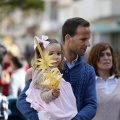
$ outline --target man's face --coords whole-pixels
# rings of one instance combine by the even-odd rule
[[[76,34],[72,37],[69,38],[68,43],[68,47],[70,48],[68,48],[70,52],[81,55],[84,55],[86,51],[87,47],[91,46],[90,45],[89,41],[90,35],[90,31],[89,27],[78,26],[77,31],[76,29]]]

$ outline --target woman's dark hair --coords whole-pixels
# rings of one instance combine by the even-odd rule
[[[21,58],[16,57],[12,57],[11,61],[12,61],[17,68],[22,68],[23,66],[23,62]]]

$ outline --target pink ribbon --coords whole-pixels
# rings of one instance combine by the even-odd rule
[[[46,48],[50,42],[45,40],[49,39],[48,38],[48,36],[42,35],[42,39],[40,39],[36,36],[35,36],[39,43],[42,43],[44,48]],[[34,50],[35,50],[37,46],[34,40]]]

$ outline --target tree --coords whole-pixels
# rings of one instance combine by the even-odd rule
[[[23,13],[25,17],[27,13],[32,11],[33,12],[37,14],[37,13],[41,12],[44,8],[44,1],[42,0],[0,0],[0,14],[1,12],[0,19],[0,23],[8,14],[9,13],[10,13],[16,9],[17,8],[21,9],[23,12]]]
[[[43,10],[44,8],[44,1],[42,0],[0,0],[0,8],[5,10],[5,12],[9,12],[17,8],[19,8],[23,10],[35,9],[37,11]]]

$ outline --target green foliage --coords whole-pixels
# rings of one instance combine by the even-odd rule
[[[44,1],[42,0],[0,0],[0,8],[2,8],[6,11],[11,11],[17,8],[19,8],[23,10],[26,10],[33,9],[37,11],[38,9],[39,11],[44,9]]]

